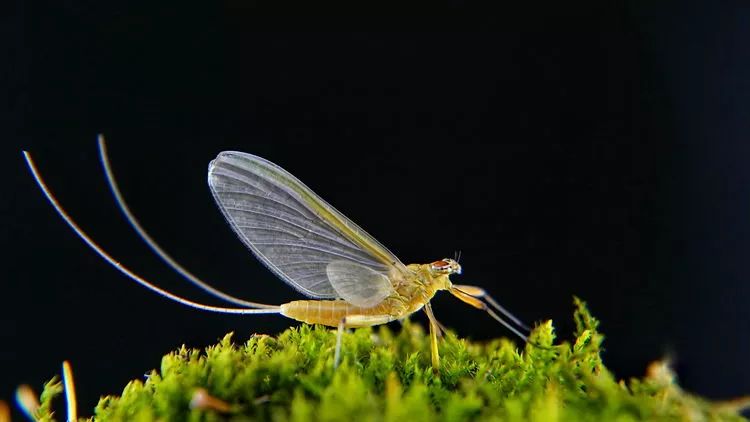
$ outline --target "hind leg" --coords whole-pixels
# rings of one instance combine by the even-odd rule
[[[361,327],[378,325],[390,322],[393,318],[389,315],[349,315],[343,318],[342,318],[338,325],[335,351],[334,356],[334,369],[336,369],[340,363],[341,355],[342,339],[345,327]]]

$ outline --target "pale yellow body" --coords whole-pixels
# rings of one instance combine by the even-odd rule
[[[427,264],[412,264],[405,267],[390,251],[315,194],[288,172],[260,157],[234,152],[222,152],[209,166],[209,182],[214,196],[232,227],[263,262],[274,269],[274,259],[258,250],[259,245],[296,246],[273,241],[248,240],[246,229],[275,230],[263,221],[256,221],[261,227],[237,225],[237,212],[255,214],[277,219],[295,227],[294,231],[307,228],[307,232],[348,248],[353,244],[359,252],[367,255],[367,263],[377,262],[389,269],[387,275],[357,264],[357,259],[327,260],[326,274],[341,290],[332,285],[339,295],[367,307],[358,306],[344,300],[309,300],[295,301],[277,306],[253,302],[234,297],[215,289],[180,266],[145,232],[124,202],[112,175],[102,136],[99,140],[100,153],[110,187],[119,206],[141,238],[169,265],[188,280],[215,296],[242,306],[238,308],[218,307],[191,301],[162,289],[128,269],[106,252],[78,226],[57,201],[47,187],[28,153],[24,154],[32,174],[45,195],[57,212],[84,242],[114,267],[139,284],[162,296],[187,306],[208,311],[232,314],[278,314],[307,323],[338,327],[334,366],[340,361],[341,339],[345,327],[362,327],[382,324],[409,316],[422,308],[430,321],[431,347],[433,370],[439,369],[438,338],[442,329],[431,309],[430,301],[438,290],[446,290],[465,303],[487,312],[495,319],[525,340],[525,336],[507,323],[488,307],[487,303],[507,316],[519,327],[529,329],[499,305],[481,288],[474,286],[453,285],[449,279],[450,274],[461,274],[461,267],[456,259],[447,258]],[[270,187],[266,195],[248,194],[250,208],[237,207],[235,186],[252,190],[261,187]],[[300,222],[287,221],[279,216],[279,205],[302,214]],[[284,279],[305,292],[306,286],[297,282],[310,275],[296,272],[298,279],[285,275]],[[308,220],[306,208],[321,221]],[[310,260],[320,263],[323,258],[308,254]],[[285,193],[271,199],[274,188]],[[311,224],[327,236],[310,230]],[[305,242],[303,236],[298,239],[302,246]],[[249,217],[243,213],[242,222]],[[268,248],[269,253],[280,253]]]
[[[306,300],[294,301],[280,305],[280,313],[290,318],[310,324],[319,324],[334,327],[339,326],[343,320],[346,327],[359,327],[377,325],[403,318],[423,308],[432,298],[438,290],[444,290],[452,288],[447,274],[437,274],[431,268],[431,264],[412,264],[407,266],[411,277],[397,282],[394,286],[394,292],[377,305],[369,308],[363,308],[346,302],[342,300]]]

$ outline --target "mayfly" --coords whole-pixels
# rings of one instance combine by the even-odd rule
[[[208,182],[211,193],[227,221],[243,243],[279,278],[310,299],[293,301],[279,305],[270,305],[243,300],[219,291],[195,276],[170,257],[145,231],[126,205],[113,176],[103,137],[99,136],[99,154],[109,185],[117,203],[133,228],[159,257],[192,283],[221,299],[239,306],[234,308],[210,306],[185,299],[160,288],[134,273],[109,255],[78,226],[62,207],[45,184],[29,153],[24,151],[26,161],[37,183],[60,216],[95,252],[128,277],[154,292],[185,305],[209,311],[234,314],[278,314],[309,324],[320,324],[338,329],[334,360],[334,368],[340,362],[341,338],[344,328],[372,326],[399,320],[422,309],[429,318],[432,366],[436,371],[440,364],[437,339],[443,329],[433,313],[430,302],[437,291],[445,290],[462,301],[487,313],[525,341],[529,328],[501,306],[480,287],[453,284],[449,276],[462,274],[458,257],[441,259],[430,263],[405,265],[383,245],[317,195],[289,172],[263,158],[242,152],[221,152],[208,166]],[[502,318],[497,312],[505,316],[510,322]]]

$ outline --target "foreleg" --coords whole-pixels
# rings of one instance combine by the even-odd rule
[[[462,301],[474,307],[482,310],[486,312],[512,332],[525,341],[527,341],[528,337],[520,332],[508,322],[504,320],[491,308],[479,298],[472,295],[466,292],[461,288],[457,286],[454,286],[448,291],[453,295]],[[468,287],[472,289],[477,289],[481,290],[480,288],[471,286],[460,286],[463,287]],[[519,323],[519,325],[524,327],[526,326]],[[514,319],[514,321],[518,319]]]
[[[486,300],[488,304],[500,312],[513,322],[519,327],[522,328],[528,332],[530,328],[502,306],[496,301],[481,287],[468,285],[453,285],[453,289],[456,289],[474,298],[482,299]],[[471,303],[472,305],[481,309],[481,307]]]

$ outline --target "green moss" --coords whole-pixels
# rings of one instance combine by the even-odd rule
[[[230,334],[204,351],[182,348],[163,357],[159,371],[152,371],[145,382],[136,380],[129,383],[120,396],[102,397],[94,412],[94,420],[135,421],[166,420],[183,421],[213,420],[374,421],[492,420],[503,421],[565,421],[708,420],[745,421],[738,413],[744,404],[716,404],[685,393],[674,382],[674,377],[666,364],[656,363],[651,366],[646,377],[628,382],[618,381],[602,362],[600,354],[603,337],[597,330],[598,321],[591,316],[584,303],[576,299],[575,321],[577,326],[574,344],[564,342],[548,349],[527,345],[522,352],[506,338],[482,343],[463,340],[450,333],[440,343],[442,365],[439,375],[433,373],[430,363],[429,338],[420,326],[406,322],[397,334],[385,327],[354,330],[343,337],[342,366],[333,371],[334,330],[304,325],[286,330],[277,337],[255,335],[243,345],[233,345]],[[191,399],[199,387],[230,405],[228,412],[190,407]],[[550,321],[536,327],[530,338],[539,345],[552,346],[555,335]],[[61,390],[58,383],[49,382],[43,395],[45,403]],[[43,406],[39,416],[52,419],[50,406]]]

